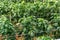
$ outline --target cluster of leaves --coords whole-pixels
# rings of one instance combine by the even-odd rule
[[[52,26],[49,25],[48,21],[42,18],[36,18],[32,16],[28,17],[27,18],[25,17],[21,19],[20,18],[20,22],[23,26],[24,27],[22,32],[27,35],[24,36],[34,37],[35,36],[39,36],[46,35],[52,27]],[[31,38],[30,37],[30,39],[31,39]]]
[[[11,24],[9,20],[7,20],[7,18],[3,15],[1,16],[0,17],[0,34],[3,36],[8,35],[9,36],[13,35],[12,36],[15,34],[15,30],[12,24],[12,22]],[[8,40],[10,40],[9,38]],[[13,32],[13,33],[12,34],[12,32]]]
[[[11,18],[13,20],[13,19],[16,20],[16,18],[17,18],[17,22],[21,17],[25,16],[25,17],[28,17],[28,16],[36,16],[36,18],[45,18],[45,19],[50,20],[53,18],[53,15],[54,13],[60,13],[60,8],[59,8],[59,4],[58,4],[59,2],[56,2],[56,1],[45,2],[44,4],[43,2],[27,3],[23,1],[21,3],[18,2],[18,3],[9,2],[7,1],[5,2],[4,0],[3,2],[0,2],[1,6],[0,6],[0,9],[1,11],[0,11],[0,14],[8,14],[8,15],[11,15]],[[17,17],[18,17],[18,18]]]
[[[40,36],[42,37],[38,37],[37,40],[53,40],[51,37],[47,36]]]
[[[45,35],[49,35],[51,31],[52,33],[53,31],[53,35],[54,34],[56,38],[60,37],[59,32],[60,34],[60,22],[59,24],[60,20],[60,2],[59,4],[60,1],[54,0],[50,1],[52,0],[48,0],[47,2],[47,0],[43,2],[42,0],[38,1],[34,0],[22,0],[24,1],[20,0],[2,0],[4,1],[0,0],[0,15],[4,15],[6,17],[1,16],[0,21],[1,21],[0,24],[1,28],[0,26],[0,33],[4,35],[10,34],[11,35],[12,35],[16,32],[20,34],[26,34],[24,36],[28,37],[26,38],[31,37]],[[13,26],[14,24],[15,28]],[[28,40],[30,39],[25,39]],[[20,26],[21,25],[23,26]]]

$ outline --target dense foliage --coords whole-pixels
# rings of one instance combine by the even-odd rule
[[[0,18],[0,34],[3,34],[1,35],[6,37],[6,35],[11,36],[11,34],[13,38],[14,33],[15,34],[15,30],[13,26],[9,21],[9,19],[8,21],[6,17],[2,15]],[[12,38],[10,39],[13,40]],[[8,38],[7,40],[9,40]],[[5,39],[6,39],[6,38],[5,37]],[[12,32],[13,32],[13,33],[12,33]]]
[[[53,36],[51,37],[56,38],[60,38],[60,1],[58,0],[0,0],[0,17],[1,15],[0,22],[0,34],[5,35],[15,35],[15,33],[18,33],[19,35],[23,34],[27,39],[25,40],[31,40],[31,38],[35,36],[38,37],[42,36],[43,35],[47,35],[52,36],[50,34],[52,33]],[[8,40],[12,40],[14,39],[10,39]]]

